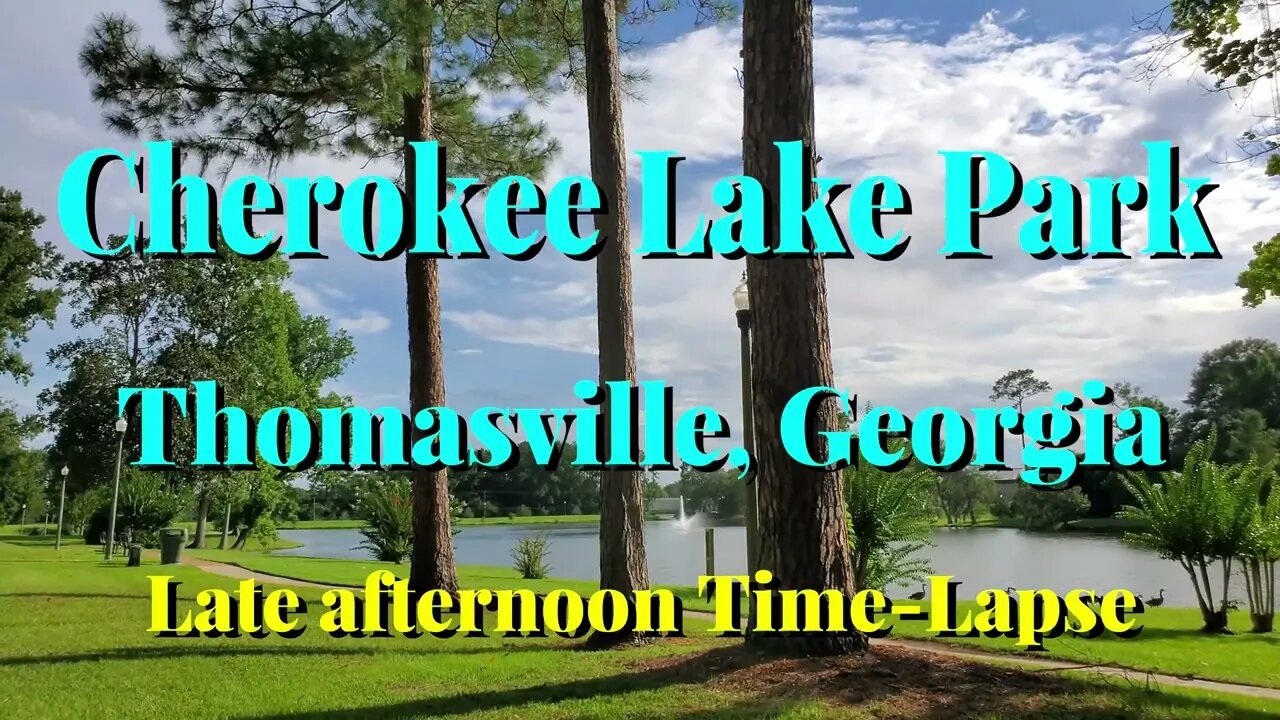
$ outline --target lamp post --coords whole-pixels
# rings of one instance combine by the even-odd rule
[[[66,481],[69,474],[69,467],[65,466],[59,471],[62,478],[58,517],[57,533],[55,541],[55,549],[60,551],[60,546],[63,527],[63,515],[65,500]]]
[[[124,435],[127,428],[127,421],[122,415],[116,422],[114,427],[119,437],[115,466],[114,481],[108,531],[108,535],[106,539],[104,554],[104,559],[109,562],[112,558],[112,552],[115,536],[115,529],[118,499]]]
[[[21,513],[19,533],[23,533],[25,530],[25,518],[27,505],[25,502],[21,507]]]
[[[746,273],[744,269],[741,282],[733,292],[733,298],[740,335],[741,383],[744,449],[749,453],[754,452],[754,437],[753,398],[751,376],[751,314]],[[753,469],[744,486],[745,494],[744,512],[746,528],[747,565],[748,577],[753,580],[758,562],[759,537],[757,503],[757,487],[755,483],[755,470]],[[749,627],[754,623],[756,607],[755,594],[749,592]]]

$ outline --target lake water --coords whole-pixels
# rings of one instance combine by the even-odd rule
[[[930,559],[935,573],[951,575],[962,583],[959,595],[969,597],[984,588],[1047,588],[1062,594],[1078,587],[1105,592],[1124,587],[1149,598],[1166,588],[1166,605],[1195,607],[1195,597],[1186,574],[1176,562],[1159,559],[1155,554],[1126,545],[1116,537],[1073,533],[1033,533],[1003,528],[938,529],[933,539],[935,546],[921,552]],[[598,577],[598,525],[556,524],[536,526],[500,525],[463,527],[455,539],[458,564],[512,566],[511,549],[521,537],[543,531],[549,533],[551,576],[592,581]],[[658,584],[693,585],[705,569],[704,529],[695,520],[685,527],[675,520],[646,522],[646,546],[652,581]],[[355,529],[347,530],[282,530],[280,536],[303,545],[277,554],[317,557],[367,559],[372,555],[357,547],[363,539]],[[745,528],[740,525],[714,528],[715,570],[718,574],[745,574]],[[1243,599],[1244,591],[1240,579],[1234,577],[1231,596]]]

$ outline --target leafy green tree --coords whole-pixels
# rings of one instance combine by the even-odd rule
[[[1024,411],[1024,404],[1027,399],[1052,390],[1051,385],[1037,377],[1031,368],[1010,370],[994,382],[990,396],[991,401],[1009,400],[1021,415]],[[1025,449],[1026,439],[1025,433],[1020,436],[1022,445]]]
[[[43,512],[45,487],[48,480],[47,465],[44,452],[31,450],[25,446],[40,432],[40,424],[37,418],[19,416],[12,407],[0,403],[0,523],[7,523],[19,519],[25,504],[28,518],[39,512]]]
[[[161,278],[169,301],[164,310],[171,337],[156,361],[155,375],[165,386],[188,387],[196,380],[216,379],[226,402],[255,417],[275,406],[291,406],[310,412],[321,405],[345,406],[348,402],[341,398],[322,395],[323,384],[341,375],[354,353],[354,345],[345,331],[331,331],[327,318],[303,315],[294,295],[283,288],[291,274],[287,262],[278,256],[259,261],[228,255],[220,257],[193,259],[170,264]],[[204,468],[175,469],[196,493],[196,528],[191,547],[204,547],[207,517],[214,483],[227,481],[236,471],[214,472]],[[189,460],[193,455],[193,423],[176,422],[173,443],[177,456]],[[286,496],[284,485],[270,495],[281,500]],[[269,472],[259,482],[273,482]],[[263,507],[264,512],[274,515],[274,508]],[[245,527],[251,531],[257,517]]]
[[[997,495],[994,478],[974,468],[963,468],[957,471],[945,473],[935,472],[927,474],[933,481],[935,498],[938,506],[949,525],[958,525],[966,518],[971,525],[977,522],[978,513],[987,508]],[[912,472],[920,472],[922,468],[917,468]]]
[[[1233,561],[1243,551],[1247,551],[1260,491],[1269,469],[1256,463],[1244,465],[1219,465],[1209,458],[1218,438],[1212,433],[1209,438],[1196,442],[1189,450],[1183,472],[1164,472],[1162,484],[1156,484],[1141,474],[1131,474],[1124,479],[1138,505],[1124,508],[1118,517],[1141,522],[1146,530],[1126,534],[1126,540],[1156,552],[1163,558],[1175,560],[1188,573],[1196,594],[1206,632],[1227,632],[1228,595]],[[1210,572],[1214,562],[1219,565],[1221,576],[1219,592],[1215,594]]]
[[[166,4],[172,52],[141,44],[136,27],[122,17],[103,17],[82,50],[81,61],[112,126],[127,133],[171,138],[201,158],[274,162],[303,152],[376,158],[401,157],[404,168],[412,168],[410,142],[438,140],[448,146],[448,174],[488,181],[505,174],[539,177],[555,147],[522,111],[493,115],[482,104],[482,93],[493,90],[541,96],[577,46],[581,23],[573,4],[495,0],[445,4],[389,0],[298,0],[288,3],[255,4],[244,0],[179,0]],[[410,371],[410,411],[445,404],[437,259],[411,254],[406,260]],[[415,469],[415,552],[409,580],[415,591],[458,588],[451,541],[447,478],[444,470]],[[408,172],[404,179],[407,218],[413,218],[416,179]]]
[[[1241,20],[1241,13],[1246,9],[1280,10],[1274,0],[1245,3],[1240,0],[1175,0],[1168,5],[1167,23],[1154,23],[1170,40],[1164,47],[1182,46],[1198,57],[1204,70],[1215,79],[1217,90],[1248,89],[1259,81],[1266,83],[1274,82],[1280,56],[1280,33],[1248,30]],[[1257,307],[1268,298],[1280,294],[1280,233],[1253,245],[1254,256],[1237,278],[1237,286],[1245,291],[1241,302],[1247,307]],[[1244,132],[1239,146],[1249,158],[1267,157],[1266,174],[1270,176],[1280,175],[1280,144],[1276,131],[1280,118],[1267,116],[1259,125]],[[1152,53],[1149,69],[1153,75],[1164,71],[1181,57],[1168,53]]]
[[[60,291],[55,287],[37,287],[38,281],[53,282],[61,257],[51,243],[37,243],[34,233],[43,225],[44,217],[25,207],[20,192],[0,187],[0,376],[9,375],[25,383],[31,376],[31,365],[19,354],[19,349],[37,323],[42,322],[52,326],[61,297]]]
[[[1183,414],[1174,437],[1175,456],[1185,455],[1192,444],[1209,436],[1215,428],[1220,443],[1213,449],[1212,459],[1221,462],[1229,459],[1244,446],[1257,446],[1267,435],[1266,431],[1280,429],[1280,346],[1270,340],[1252,338],[1231,341],[1202,355],[1192,376],[1190,389],[1185,402],[1187,409]],[[1245,414],[1251,410],[1255,411],[1265,423],[1265,429],[1257,427],[1256,418],[1250,419]]]
[[[1089,507],[1089,500],[1078,487],[1041,489],[1020,482],[1010,500],[1012,514],[1023,521],[1024,528],[1045,530],[1058,528],[1065,523],[1082,517]]]

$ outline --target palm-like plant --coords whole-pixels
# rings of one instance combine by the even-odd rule
[[[1137,501],[1139,506],[1125,506],[1117,516],[1146,524],[1146,530],[1126,534],[1126,540],[1154,551],[1164,558],[1177,561],[1189,575],[1198,600],[1206,632],[1227,632],[1228,593],[1232,564],[1246,546],[1253,528],[1258,495],[1269,468],[1253,462],[1242,465],[1218,465],[1208,459],[1217,439],[1215,434],[1193,445],[1188,453],[1183,471],[1161,473],[1162,484],[1156,484],[1143,475],[1129,474],[1123,481]],[[1215,594],[1209,568],[1217,561],[1221,567],[1221,591]]]
[[[929,502],[935,481],[933,472],[917,466],[891,473],[865,462],[845,469],[845,494],[849,542],[856,589],[883,589],[888,586],[920,581],[932,571],[927,561],[912,556],[929,545],[934,523],[934,513]]]
[[[367,525],[360,530],[365,539],[359,547],[372,550],[378,560],[400,563],[408,556],[412,547],[412,489],[408,480],[400,475],[372,484],[370,489],[359,501],[361,513]]]
[[[1275,604],[1275,568],[1280,561],[1280,490],[1274,486],[1275,476],[1268,478],[1256,508],[1249,534],[1240,554],[1253,632],[1271,632],[1274,628]]]

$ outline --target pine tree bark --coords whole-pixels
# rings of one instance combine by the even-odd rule
[[[438,260],[406,253],[406,291],[410,369],[410,407],[413,415],[423,409],[445,405],[445,393]],[[446,469],[430,469],[414,466],[412,470],[413,496],[413,537],[409,584],[410,591],[417,594],[431,590],[457,591],[458,586],[452,539],[449,496]],[[415,190],[412,153],[408,143],[432,139],[433,132],[430,88],[431,49],[428,45],[412,60],[414,72],[422,76],[422,90],[406,96],[404,114],[406,219],[414,217],[412,206]],[[424,434],[412,423],[411,439],[415,444]]]
[[[782,446],[779,430],[783,407],[792,396],[805,388],[833,383],[827,299],[823,263],[819,257],[751,258],[746,259],[753,322],[752,361],[760,542],[758,567],[773,572],[780,589],[835,589],[850,597],[856,589],[846,536],[842,478],[839,472],[805,467],[791,459]],[[744,106],[743,152],[745,174],[762,182],[772,206],[766,240],[775,247],[778,240],[778,197],[782,191],[776,141],[803,141],[806,146],[806,177],[814,173],[813,0],[745,0],[743,20]],[[865,634],[813,634],[800,638],[750,633],[747,642],[758,647],[817,655],[833,655],[863,651],[869,646]],[[822,453],[825,444],[818,432],[837,428],[837,409],[833,398],[823,404],[809,430],[809,446]],[[813,185],[806,184],[805,195],[814,197]]]
[[[636,377],[632,300],[626,164],[615,0],[582,0],[589,141],[592,175],[606,199],[605,211],[595,216],[595,228],[601,232],[604,246],[596,261],[599,364],[601,382],[620,381],[634,384]],[[650,586],[645,548],[643,477],[638,470],[607,469],[601,472],[600,551],[601,589],[615,589],[630,598],[632,592]],[[631,633],[609,634],[595,633],[588,644],[599,647],[642,639]],[[602,447],[609,447],[607,426],[602,439]],[[604,411],[607,417],[610,400],[606,400]]]

